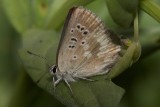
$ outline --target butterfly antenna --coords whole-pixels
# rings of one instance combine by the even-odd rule
[[[48,68],[50,68],[49,64],[47,62],[47,58],[46,58],[42,56],[29,51],[26,52],[31,55],[36,56],[44,60],[45,60],[46,64],[47,64]],[[46,72],[35,82],[38,83],[39,83],[42,78],[48,73]]]
[[[47,58],[46,58],[42,56],[29,51],[26,52],[31,55],[36,56],[44,60],[45,60],[46,63],[49,69],[50,66],[47,62]]]

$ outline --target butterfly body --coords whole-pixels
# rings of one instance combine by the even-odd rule
[[[59,46],[57,54],[57,61],[56,65],[57,66],[53,65],[50,70],[54,76],[53,75],[53,79],[54,85],[58,84],[61,80],[63,80],[68,84],[69,88],[70,86],[68,82],[72,82],[77,80],[78,79],[84,79],[89,80],[88,77],[105,74],[108,73],[117,61],[119,57],[119,52],[121,51],[121,47],[118,39],[115,34],[111,33],[104,25],[100,19],[93,13],[89,10],[86,9],[82,7],[73,7],[69,12],[64,26]]]

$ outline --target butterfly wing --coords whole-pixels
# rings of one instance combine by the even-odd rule
[[[62,35],[61,40],[61,42],[58,53],[58,65],[60,72],[66,72],[70,73],[73,77],[85,77],[102,74],[108,72],[110,69],[114,64],[119,56],[118,52],[121,50],[118,39],[107,29],[105,27],[102,22],[95,14],[88,10],[83,8],[84,7],[75,7],[70,10],[70,11],[68,15],[67,20],[64,26]]]
[[[105,35],[104,36],[106,37],[97,38],[97,40],[93,40],[94,43],[99,42],[90,48],[90,50],[89,48],[87,53],[88,53],[82,62],[74,71],[74,77],[88,77],[97,75],[101,75],[106,73],[110,71],[111,69],[115,64],[118,61],[119,57],[119,53],[121,50],[121,49],[120,45],[116,44],[119,42],[115,43],[113,43],[111,39],[112,38],[107,38],[107,36],[115,36],[109,31],[96,36]],[[95,33],[95,35],[93,34],[95,37],[96,35]],[[92,42],[91,40],[90,42]],[[89,44],[90,46],[90,43]]]

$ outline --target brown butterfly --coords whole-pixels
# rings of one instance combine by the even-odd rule
[[[105,27],[101,20],[92,12],[82,7],[75,7],[71,8],[68,14],[63,30],[57,54],[57,63],[51,67],[50,71],[53,75],[53,82],[55,87],[61,80],[64,80],[65,82],[69,87],[72,92],[69,82],[73,82],[79,79],[92,80],[87,78],[89,77],[99,75],[107,74],[115,64],[118,60],[119,56],[119,52],[121,51],[121,46],[118,37]]]

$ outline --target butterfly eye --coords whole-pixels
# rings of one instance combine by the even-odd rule
[[[52,74],[55,74],[57,71],[57,66],[55,65],[53,65],[50,70],[51,75]]]

